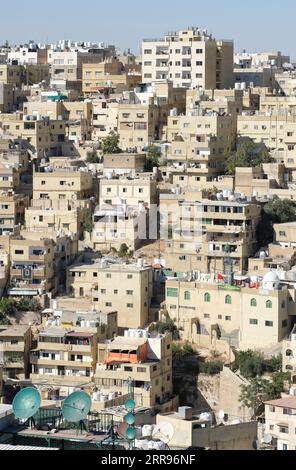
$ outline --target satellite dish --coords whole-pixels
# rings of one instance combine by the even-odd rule
[[[35,415],[40,407],[41,403],[41,397],[39,392],[37,389],[28,387],[18,392],[13,401],[12,405],[14,414],[17,419],[27,420]]]
[[[225,415],[225,414],[224,410],[220,410],[218,414],[219,419],[222,420],[224,419]]]
[[[66,421],[73,423],[76,423],[85,420],[87,416],[90,411],[92,402],[90,397],[87,393],[82,391],[72,393],[63,403],[62,408],[62,414]]]
[[[152,438],[156,440],[160,440],[166,444],[168,444],[172,439],[174,435],[175,430],[172,424],[167,422],[163,422],[154,428],[152,435]]]
[[[271,444],[273,437],[272,439],[272,435],[268,434],[266,434],[265,433],[264,438],[263,440],[265,444]]]

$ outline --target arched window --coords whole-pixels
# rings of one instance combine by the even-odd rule
[[[209,293],[206,293],[204,297],[204,301],[207,303],[211,302],[211,297]]]
[[[266,308],[268,309],[272,309],[272,301],[268,300],[266,303]]]
[[[232,304],[232,299],[230,295],[227,295],[225,298],[225,304],[230,305]]]
[[[293,351],[291,349],[287,349],[289,350],[286,350],[286,357],[293,357]]]
[[[257,307],[257,303],[256,299],[251,299],[251,307]]]
[[[189,290],[188,292],[187,290],[184,294],[184,300],[189,301],[190,301],[190,296],[191,298],[190,294]]]

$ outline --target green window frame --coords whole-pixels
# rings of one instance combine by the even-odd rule
[[[257,307],[257,300],[255,299],[251,299],[250,305],[252,306],[250,307]]]
[[[209,303],[211,302],[211,295],[209,293],[205,293],[204,298],[204,302]]]
[[[227,305],[231,305],[232,303],[232,297],[229,295],[228,294],[225,298],[225,304]]]
[[[266,321],[265,324],[266,327],[273,327],[274,325],[273,321]]]
[[[250,319],[250,325],[254,325],[257,326],[258,324],[258,320],[256,319]]]
[[[272,301],[270,300],[269,299],[266,303],[266,308],[268,309],[272,309]]]
[[[191,295],[189,291],[186,291],[184,294],[184,300],[186,301],[190,301],[191,297]]]
[[[176,288],[167,288],[167,297],[173,297],[177,298],[178,296],[178,289]]]

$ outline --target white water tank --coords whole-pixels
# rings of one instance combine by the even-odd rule
[[[142,429],[142,432],[143,438],[150,437],[152,436],[153,428],[153,426],[149,425],[144,425]]]
[[[143,258],[139,258],[137,261],[137,267],[139,268],[143,268],[144,264],[144,260]]]

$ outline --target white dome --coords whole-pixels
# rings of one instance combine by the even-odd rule
[[[274,282],[278,282],[280,281],[279,277],[277,273],[273,271],[272,271],[268,273],[264,276],[263,282],[266,283]]]

